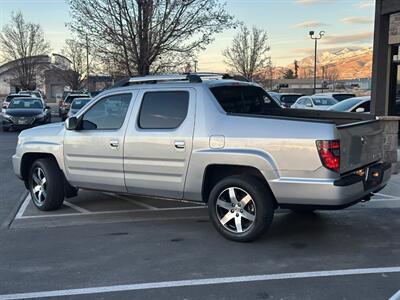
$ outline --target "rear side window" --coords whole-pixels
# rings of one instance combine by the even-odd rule
[[[217,87],[209,88],[223,109],[228,113],[251,114],[262,114],[270,108],[279,108],[279,105],[275,101],[271,101],[268,95],[262,88],[254,86],[219,86]]]
[[[186,91],[168,91],[163,92],[146,92],[144,95],[141,106],[139,117],[139,127],[143,129],[174,129],[180,126],[186,117],[187,115],[189,103],[189,93]]]

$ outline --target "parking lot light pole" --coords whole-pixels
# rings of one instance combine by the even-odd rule
[[[320,31],[318,36],[314,35],[315,33],[314,31],[310,31],[309,34],[311,38],[312,39],[313,39],[315,43],[314,54],[314,79],[313,92],[315,95],[316,91],[316,86],[317,68],[317,46],[318,40],[323,39],[321,38],[325,35],[325,31]]]

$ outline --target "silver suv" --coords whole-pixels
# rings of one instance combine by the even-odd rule
[[[75,116],[68,118],[65,123],[51,124],[23,131],[20,135],[13,162],[15,172],[25,183],[37,208],[44,210],[54,210],[61,206],[65,197],[75,196],[79,188],[208,202],[210,217],[216,229],[226,238],[237,241],[251,241],[260,236],[271,224],[275,210],[279,207],[302,211],[343,208],[362,200],[368,200],[372,193],[384,187],[390,177],[390,165],[382,162],[383,137],[379,122],[371,115],[303,110],[281,109],[258,84],[230,79],[226,76],[191,74],[185,75],[133,78],[120,87],[111,89],[96,97]]]

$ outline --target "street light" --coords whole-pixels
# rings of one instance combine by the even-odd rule
[[[311,40],[312,38],[315,42],[314,63],[314,86],[313,91],[315,95],[316,91],[316,86],[317,60],[317,44],[318,40],[323,39],[321,38],[325,35],[325,31],[320,31],[318,36],[313,35],[316,33],[314,31],[310,31],[309,33]]]

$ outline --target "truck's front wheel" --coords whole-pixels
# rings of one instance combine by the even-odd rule
[[[228,239],[241,242],[247,242],[252,241],[260,237],[268,228],[272,221],[274,213],[274,204],[272,195],[261,181],[251,176],[230,176],[220,181],[212,190],[209,197],[208,205],[210,217],[214,226],[221,235]]]
[[[64,189],[62,173],[54,159],[48,158],[36,160],[32,165],[29,173],[28,184],[32,200],[35,206],[39,209],[45,211],[55,210],[62,206],[64,199]]]

